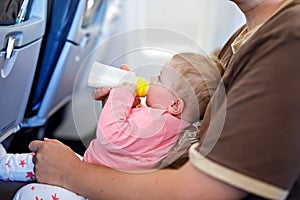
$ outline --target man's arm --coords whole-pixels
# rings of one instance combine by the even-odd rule
[[[29,146],[32,151],[36,151],[35,162],[35,170],[37,179],[39,182],[57,185],[66,188],[82,195],[90,199],[200,199],[239,199],[245,196],[246,193],[206,175],[192,166],[189,162],[178,170],[160,170],[149,173],[127,173],[96,165],[87,163],[80,161],[71,149],[56,140],[47,140],[45,141],[33,141]]]

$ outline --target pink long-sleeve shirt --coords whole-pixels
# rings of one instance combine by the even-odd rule
[[[93,140],[84,155],[84,161],[99,164],[118,169],[150,169],[156,166],[160,160],[167,156],[177,141],[179,134],[184,128],[188,127],[191,123],[179,119],[165,110],[148,107],[132,108],[135,97],[129,92],[121,87],[112,89],[100,116],[97,129],[97,138]]]

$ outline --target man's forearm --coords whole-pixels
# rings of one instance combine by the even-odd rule
[[[179,180],[177,179],[175,170],[163,170],[146,173],[129,173],[116,170],[101,166],[83,162],[81,163],[67,172],[64,182],[63,180],[62,186],[66,188],[82,195],[89,199],[165,199],[176,199],[175,192],[171,187],[175,187],[178,191],[175,181]]]
[[[244,195],[244,193],[226,184],[212,178],[200,172],[195,175],[193,170],[198,170],[193,168],[189,163],[179,170],[159,170],[154,172],[144,173],[128,173],[100,166],[87,163],[82,163],[73,169],[77,170],[72,172],[68,176],[64,186],[65,187],[82,195],[90,199],[145,199],[143,200],[152,199],[199,199],[200,197],[204,199],[238,199]]]

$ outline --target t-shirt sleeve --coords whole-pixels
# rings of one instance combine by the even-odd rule
[[[295,29],[295,34],[291,34],[289,40],[284,40],[280,37],[269,38],[263,47],[258,45],[251,53],[240,49],[241,53],[232,59],[231,69],[227,69],[224,75],[224,83],[226,90],[226,97],[221,100],[216,98],[221,96],[224,91],[219,88],[214,98],[216,102],[211,102],[204,119],[205,132],[200,145],[193,146],[190,150],[190,160],[196,168],[216,178],[248,192],[270,199],[285,199],[300,173],[300,159],[299,155],[300,149],[300,122],[300,79],[299,32]]]

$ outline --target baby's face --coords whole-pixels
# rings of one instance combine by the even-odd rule
[[[146,105],[150,107],[165,109],[171,104],[175,97],[174,93],[171,90],[169,86],[168,88],[169,82],[169,74],[165,71],[163,66],[163,68],[160,73],[160,75],[154,76],[152,78],[151,83],[149,86],[148,92],[147,94]],[[172,80],[175,81],[177,80]]]

